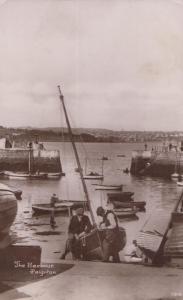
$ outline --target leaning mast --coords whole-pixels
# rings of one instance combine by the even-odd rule
[[[59,93],[60,97],[60,100],[62,104],[65,116],[68,129],[72,145],[74,151],[77,164],[79,172],[80,175],[83,188],[87,202],[88,203],[91,216],[93,224],[96,224],[95,221],[94,215],[92,210],[91,203],[88,192],[85,181],[83,177],[83,171],[81,166],[80,161],[77,150],[74,140],[71,125],[70,127],[70,122],[67,113],[64,101],[64,97],[61,91],[61,89],[59,85],[58,86]]]

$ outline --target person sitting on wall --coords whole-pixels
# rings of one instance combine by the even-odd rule
[[[61,259],[65,259],[66,255],[71,251],[72,255],[73,260],[78,259],[84,258],[84,254],[82,250],[81,240],[80,238],[85,236],[85,235],[91,231],[92,227],[89,217],[84,214],[84,210],[83,208],[79,208],[77,209],[76,210],[76,215],[72,216],[69,226],[68,231],[68,238],[66,242],[64,253],[61,255]]]

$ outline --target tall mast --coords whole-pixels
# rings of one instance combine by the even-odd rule
[[[63,107],[64,112],[67,125],[71,141],[72,145],[74,151],[77,164],[77,165],[81,179],[82,184],[84,192],[87,202],[88,203],[91,216],[93,224],[95,224],[95,220],[92,209],[91,204],[91,203],[88,192],[85,181],[83,177],[83,171],[81,166],[80,161],[77,150],[74,140],[71,125],[70,127],[70,122],[67,113],[64,101],[64,97],[61,91],[61,90],[60,86],[58,86],[60,97],[61,102]]]

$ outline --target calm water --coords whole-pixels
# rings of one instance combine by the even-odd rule
[[[64,246],[69,218],[65,216],[56,216],[57,227],[53,231],[50,227],[49,220],[49,216],[41,216],[37,217],[33,216],[31,208],[33,203],[48,203],[52,193],[57,193],[60,199],[84,199],[79,174],[74,171],[76,164],[70,143],[45,143],[46,149],[60,149],[62,166],[66,176],[58,180],[34,180],[30,181],[26,180],[3,180],[3,183],[22,189],[23,193],[23,199],[18,202],[18,212],[17,217],[12,227],[12,237],[15,243],[31,245],[40,245],[42,248],[42,260],[60,256],[60,252]],[[130,168],[131,154],[131,150],[143,149],[144,144],[131,144],[90,143],[82,145],[80,142],[77,146],[83,168],[87,167],[87,172],[94,171],[101,173],[102,169],[101,156],[107,156],[108,160],[104,162],[104,183],[113,184],[124,184],[124,191],[133,191],[135,201],[146,201],[146,212],[141,212],[137,213],[139,219],[121,221],[121,225],[126,228],[127,234],[128,242],[135,238],[147,218],[157,209],[161,208],[168,210],[172,208],[180,194],[182,189],[174,182],[158,178],[154,179],[146,177],[138,178],[130,175],[124,174],[122,170],[127,167]],[[95,191],[93,184],[95,181],[87,181],[87,185],[92,203],[94,213],[98,205],[105,205],[106,201],[106,191]],[[126,157],[119,157],[122,153]]]

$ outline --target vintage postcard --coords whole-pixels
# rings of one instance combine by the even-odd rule
[[[0,254],[0,300],[26,299],[51,300],[179,300],[183,299],[183,191],[183,84],[183,0],[177,0],[33,0],[0,0]]]

